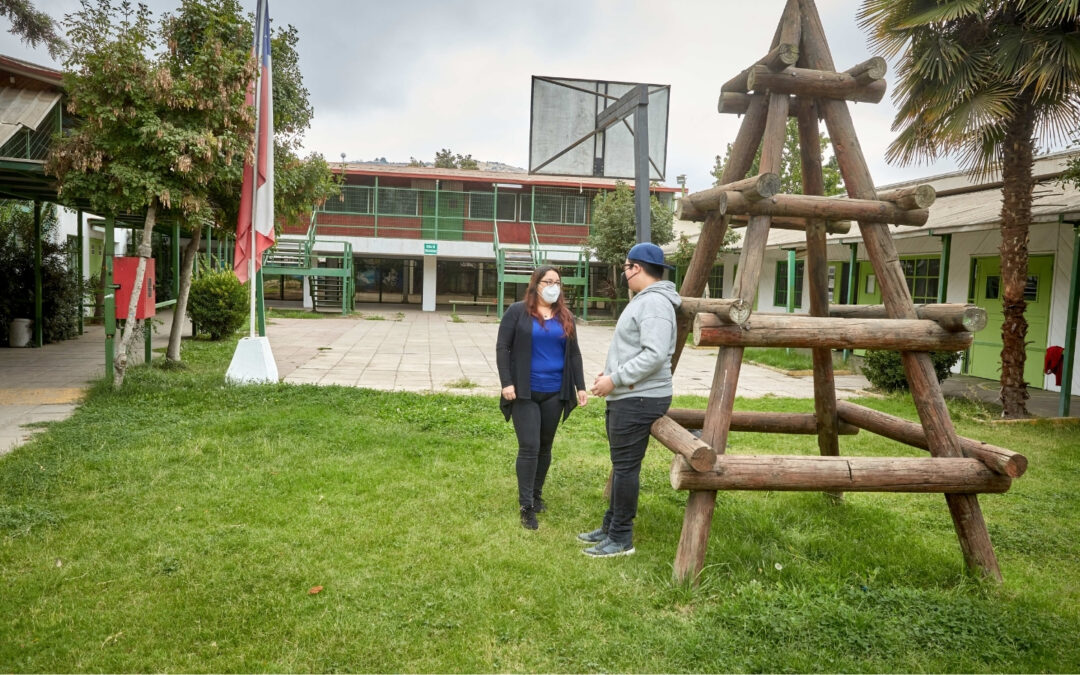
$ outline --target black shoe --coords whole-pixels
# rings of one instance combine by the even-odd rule
[[[537,513],[542,513],[547,511],[546,504],[542,498],[536,497],[533,501],[533,510]]]
[[[588,532],[578,534],[577,537],[580,541],[592,544],[597,544],[603,542],[607,537],[607,533],[601,528]]]
[[[533,507],[520,507],[520,517],[522,526],[527,529],[533,530],[537,530],[539,525],[537,520],[535,511]]]

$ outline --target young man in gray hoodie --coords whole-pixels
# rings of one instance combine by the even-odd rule
[[[662,249],[651,243],[639,243],[631,248],[623,265],[625,283],[635,294],[619,319],[607,356],[604,372],[597,376],[591,389],[593,395],[606,397],[606,426],[613,472],[609,506],[601,527],[591,532],[579,534],[578,539],[594,545],[582,551],[593,558],[634,554],[632,524],[636,515],[639,492],[639,476],[649,439],[652,422],[667,413],[672,397],[671,358],[674,352],[676,339],[676,309],[682,302],[673,282],[663,280],[663,269],[674,269],[665,263]]]

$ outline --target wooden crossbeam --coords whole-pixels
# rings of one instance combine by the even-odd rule
[[[978,332],[987,326],[988,318],[986,310],[978,306],[958,303],[941,303],[915,305],[916,316],[921,319],[934,321],[945,330],[952,332]],[[879,319],[887,318],[888,314],[884,305],[841,305],[831,304],[827,315],[838,318]]]
[[[676,312],[678,317],[693,320],[698,313],[710,313],[716,316],[721,323],[727,323],[735,325],[743,325],[750,318],[752,306],[747,302],[739,298],[727,299],[719,298],[715,299],[693,298],[683,297],[681,305]]]
[[[763,66],[755,66],[750,69],[747,79],[747,89],[756,93],[770,92],[809,98],[826,98],[861,102],[878,103],[883,97],[886,90],[886,82],[882,79],[873,80],[865,84],[855,77],[847,73],[798,68],[789,68],[779,72],[775,72]]]
[[[693,333],[694,345],[699,346],[780,347],[842,349],[872,349],[927,352],[932,351],[961,351],[972,345],[973,335],[965,331],[956,332],[944,330],[936,321],[916,319],[861,319],[818,317],[799,314],[755,314],[745,325],[737,326],[721,322],[713,314],[703,313],[695,316]]]
[[[810,435],[818,433],[815,415],[807,413],[783,413],[752,411],[736,411],[732,412],[730,420],[730,431],[740,432],[790,434]],[[679,408],[672,408],[667,411],[667,416],[686,429],[701,429],[704,424],[706,410]],[[847,435],[854,435],[858,433],[859,427],[840,421],[838,434]]]
[[[698,471],[690,467],[679,457],[675,457],[670,473],[671,486],[677,490],[701,490],[838,491],[971,494],[1007,492],[1011,484],[1010,477],[993,472],[982,462],[974,458],[890,457],[846,457],[779,455],[719,455],[710,471]]]

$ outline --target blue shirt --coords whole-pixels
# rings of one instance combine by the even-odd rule
[[[532,317],[532,357],[530,377],[530,387],[532,391],[540,393],[560,392],[562,387],[562,377],[564,369],[566,338],[561,322],[556,318],[545,321]]]

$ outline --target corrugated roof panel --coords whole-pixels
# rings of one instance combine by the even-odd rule
[[[60,100],[61,94],[57,92],[27,90],[11,87],[0,87],[0,147],[22,128],[36,130]]]

